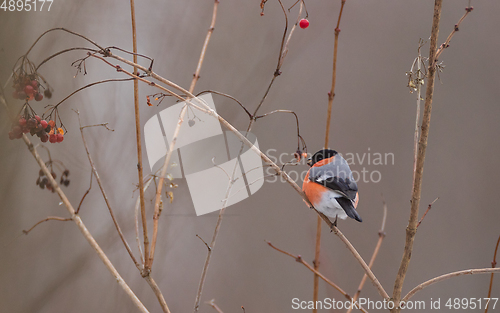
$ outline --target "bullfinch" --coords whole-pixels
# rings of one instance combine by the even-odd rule
[[[335,219],[334,225],[336,225],[337,218],[345,219],[349,217],[359,222],[363,222],[356,209],[359,199],[357,185],[353,178],[350,168],[346,160],[334,150],[328,149],[324,149],[315,153],[307,162],[310,167],[305,177],[302,189],[305,194],[315,209],[327,216]]]

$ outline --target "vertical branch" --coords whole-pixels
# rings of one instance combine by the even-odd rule
[[[343,10],[345,4],[345,0],[341,0],[341,6],[335,31],[334,48],[333,62],[332,79],[332,84],[330,92],[328,94],[328,103],[327,118],[325,134],[325,142],[324,147],[325,149],[329,147],[329,135],[330,129],[331,115],[333,103],[333,99],[335,94],[336,74],[336,69],[338,46],[338,41],[340,30],[339,28]],[[321,242],[321,234],[322,220],[319,215],[317,218],[317,226],[316,239],[314,265],[314,269],[317,271],[319,268],[319,261]],[[313,300],[315,304],[318,299],[318,288],[319,276],[316,274],[314,274]],[[317,308],[313,308],[313,313],[317,312]]]
[[[328,94],[328,103],[327,120],[325,136],[325,148],[328,148],[329,140],[329,134],[331,118],[331,114],[333,101],[335,95],[336,75],[337,51],[338,53],[338,40],[340,32],[340,28],[339,27],[344,5],[346,0],[341,0],[341,8],[340,10],[336,28],[335,29],[334,50],[333,61],[332,82],[332,86],[330,91]]]
[[[425,156],[429,132],[435,78],[436,66],[436,54],[437,42],[442,5],[442,0],[435,0],[433,20],[431,32],[429,57],[428,80],[421,131],[415,174],[412,193],[410,218],[406,230],[406,237],[404,251],[402,259],[394,285],[393,298],[395,302],[395,309],[391,310],[396,313],[400,311],[399,302],[401,298],[401,294],[404,281],[408,268],[410,260],[417,228],[420,199]]]
[[[143,228],[144,248],[145,261],[143,265],[146,272],[149,270],[148,266],[147,257],[149,254],[149,243],[147,227],[147,222],[145,206],[144,194],[143,170],[141,136],[141,130],[139,104],[139,91],[137,79],[134,79],[134,98],[135,118],[136,134],[137,156],[138,161],[137,165],[138,171],[139,188],[142,224]],[[137,48],[136,31],[135,8],[134,0],[130,0],[131,12],[133,43],[133,59],[134,63],[137,63]],[[134,75],[138,75],[137,67],[134,67]]]

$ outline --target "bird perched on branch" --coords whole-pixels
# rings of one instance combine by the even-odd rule
[[[359,222],[363,222],[356,209],[359,199],[357,185],[352,176],[352,173],[346,160],[334,150],[324,149],[315,153],[306,163],[311,167],[308,171],[303,183],[302,190],[316,210],[331,218],[335,218],[334,224],[336,227],[337,218],[345,219],[348,217],[352,218]]]

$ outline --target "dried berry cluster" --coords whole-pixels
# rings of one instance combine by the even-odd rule
[[[54,120],[47,121],[39,117],[41,116],[29,114],[26,109],[24,116],[19,117],[17,124],[14,124],[9,132],[9,140],[17,139],[21,138],[23,133],[30,133],[33,137],[33,135],[37,135],[43,143],[48,141],[52,143],[61,142],[64,140],[64,130],[61,128],[57,128]]]
[[[29,101],[32,100],[41,101],[44,97],[41,92],[41,85],[37,79],[36,74],[24,74],[20,73],[22,74],[15,75],[13,87],[15,89],[12,94],[12,98],[17,99]],[[45,89],[43,93],[47,98],[51,98],[52,93],[49,89]]]
[[[39,171],[39,176],[36,181],[36,184],[42,189],[46,189],[50,191],[55,192],[55,190],[48,178],[47,178],[42,170]],[[69,174],[69,170],[65,169],[61,176],[60,183],[61,185],[68,186],[70,182],[68,178]],[[56,174],[53,170],[51,174],[54,179],[58,176]]]

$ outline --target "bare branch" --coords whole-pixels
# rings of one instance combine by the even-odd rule
[[[83,126],[82,128],[81,122],[80,115],[78,111],[76,111],[78,118],[82,140],[85,149],[88,157],[89,163],[92,169],[93,173],[96,179],[109,212],[120,238],[131,258],[134,263],[138,269],[140,269],[140,265],[137,261],[132,252],[114,215],[112,208],[105,191],[102,184],[100,177],[94,164],[87,145],[83,131]]]
[[[425,282],[412,289],[408,294],[401,299],[401,301],[407,301],[411,298],[418,292],[423,289],[431,285],[448,279],[454,277],[465,275],[481,274],[492,273],[500,273],[500,268],[484,268],[482,269],[472,269],[459,271],[446,274],[436,277]]]
[[[35,224],[34,224],[30,229],[21,231],[26,235],[28,235],[35,227],[44,222],[46,222],[50,220],[63,221],[69,221],[73,219],[71,218],[65,218],[53,216],[50,216],[44,219],[39,221]]]
[[[360,306],[355,300],[342,289],[323,275],[302,259],[303,258],[299,255],[296,256],[290,253],[280,249],[274,246],[271,242],[267,241],[266,241],[268,245],[277,251],[278,251],[295,259],[297,262],[302,264],[312,272],[316,275],[322,279],[328,284],[341,293],[347,300],[351,301],[355,304],[352,306],[357,306],[358,309],[363,312],[368,312]]]
[[[439,30],[439,25],[441,14],[442,4],[442,0],[435,0],[434,13],[431,32],[429,58],[428,79],[420,139],[412,192],[410,217],[406,231],[406,237],[404,250],[401,262],[394,285],[393,296],[395,303],[395,307],[391,312],[396,313],[400,312],[399,303],[404,281],[410,261],[413,248],[414,239],[417,231],[418,215],[422,186],[422,181],[425,157],[429,132],[435,77],[436,68],[435,65],[435,55]]]
[[[432,206],[439,198],[440,197],[436,198],[433,202],[429,204],[427,209],[424,213],[417,225],[417,229],[418,228],[427,214],[430,210]]]
[[[368,266],[371,269],[377,256],[382,243],[384,238],[385,238],[385,227],[387,215],[387,206],[385,200],[383,200],[383,215],[382,224],[379,232],[378,233],[379,237],[375,248],[369,263]],[[361,292],[368,277],[369,276],[365,273],[358,287],[358,289],[356,293],[353,298],[355,301],[358,299]],[[351,312],[353,308],[352,307],[348,309],[347,313]]]

